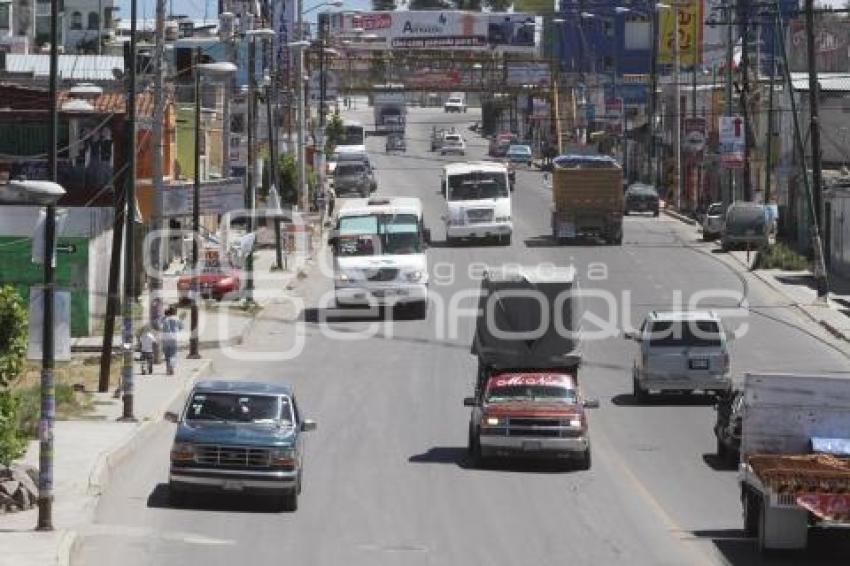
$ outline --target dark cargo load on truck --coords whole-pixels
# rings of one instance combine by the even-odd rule
[[[581,360],[580,339],[578,330],[579,312],[575,271],[572,267],[562,268],[515,267],[487,269],[482,278],[478,318],[471,351],[479,360],[478,388],[491,373],[513,370],[520,371],[556,370],[575,372]]]

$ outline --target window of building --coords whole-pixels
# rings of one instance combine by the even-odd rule
[[[98,12],[90,12],[88,15],[88,30],[100,30],[100,18]]]
[[[8,31],[11,29],[10,14],[10,4],[6,3],[0,3],[0,31]]]
[[[71,23],[70,25],[72,30],[82,30],[82,15],[80,12],[76,11],[72,13],[71,19]]]

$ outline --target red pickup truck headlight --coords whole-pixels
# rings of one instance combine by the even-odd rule
[[[486,426],[499,426],[503,422],[497,417],[483,415],[481,421],[481,425]]]

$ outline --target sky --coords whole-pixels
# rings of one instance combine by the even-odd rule
[[[217,14],[218,0],[168,0],[167,9],[173,10],[173,14],[186,15],[203,20],[206,11],[207,18],[215,19]],[[155,15],[156,4],[155,0],[137,0],[137,11],[140,19],[153,19]],[[345,8],[354,9],[371,9],[371,0],[345,0]],[[125,20],[129,20],[131,0],[116,0],[116,5],[120,7],[119,16]],[[320,3],[320,0],[302,0],[306,9]]]

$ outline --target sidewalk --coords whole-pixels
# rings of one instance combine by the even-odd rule
[[[814,275],[809,271],[787,271],[775,269],[762,269],[754,270],[753,266],[757,256],[757,252],[732,251],[723,255],[731,259],[727,263],[741,271],[750,274],[787,299],[788,303],[807,318],[824,328],[836,338],[845,342],[850,342],[850,280],[830,277],[830,293],[827,301],[818,300]],[[696,221],[671,209],[664,208],[663,212],[673,218],[687,224],[697,226]]]
[[[166,376],[164,364],[156,365],[153,375],[139,375],[139,361],[134,362],[134,411],[137,423],[116,422],[122,413],[122,402],[110,393],[92,393],[94,413],[73,421],[57,421],[55,425],[53,532],[36,532],[37,509],[0,516],[0,566],[47,566],[68,564],[74,548],[77,530],[92,520],[98,497],[108,486],[111,473],[136,449],[144,444],[167,410],[179,408],[183,398],[196,380],[209,372],[211,364],[209,359],[187,360],[182,354],[176,375]],[[200,351],[241,343],[242,338],[249,330],[258,310],[244,310],[236,304],[218,303],[200,308],[199,327]],[[255,300],[260,307],[280,297],[304,276],[303,270],[308,269],[313,250],[290,255],[288,271],[272,271],[275,250],[258,250],[255,254],[256,291]],[[32,441],[22,462],[34,466],[38,465],[38,443]],[[102,337],[75,339],[76,346],[100,348]],[[178,341],[184,349],[188,344],[189,332],[187,323]],[[176,285],[176,275],[170,275],[166,287]],[[147,297],[142,302],[147,309]]]

